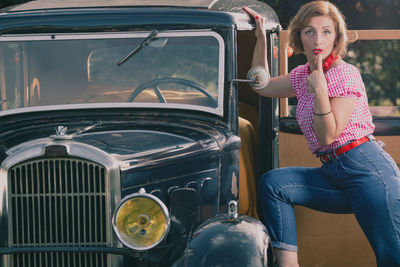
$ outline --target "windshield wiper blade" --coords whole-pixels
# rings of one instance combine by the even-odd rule
[[[138,52],[143,48],[148,45],[153,38],[155,38],[158,32],[157,30],[154,30],[133,49],[130,53],[119,61],[117,63],[118,66],[122,65],[124,63],[130,58]]]

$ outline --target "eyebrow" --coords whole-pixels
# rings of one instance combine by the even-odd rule
[[[309,25],[307,25],[303,28],[314,28],[316,27]],[[332,28],[328,25],[320,27],[323,28],[330,28],[328,29]]]

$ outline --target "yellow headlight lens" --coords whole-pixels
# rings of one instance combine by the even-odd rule
[[[140,193],[129,196],[123,200],[117,209],[114,215],[114,230],[122,243],[131,248],[137,250],[144,250],[152,248],[161,242],[168,233],[170,222],[168,211],[162,201],[152,195],[144,193]]]

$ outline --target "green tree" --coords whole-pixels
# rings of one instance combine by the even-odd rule
[[[371,105],[391,105],[395,106],[400,104],[397,99],[400,99],[400,80],[398,74],[400,71],[400,64],[396,63],[400,60],[400,40],[379,40],[377,41],[366,41],[358,42],[351,47],[348,54],[347,61],[357,66],[362,74],[364,82],[366,86]]]
[[[399,101],[400,97],[400,77],[398,74],[400,70],[400,46],[398,40],[381,40],[377,41],[358,41],[349,46],[349,52],[345,60],[358,67],[362,75],[368,94],[369,100],[371,105],[400,105]],[[346,19],[349,29],[359,30],[366,29],[400,29],[400,0],[331,0],[342,12]],[[286,29],[291,19],[303,4],[311,1],[309,0],[262,0],[272,6],[277,13],[283,28]],[[289,69],[291,69],[299,64],[304,64],[306,60],[304,56],[295,56],[289,60]]]
[[[332,0],[331,2],[336,5],[347,19],[349,29],[400,29],[400,0]],[[260,0],[270,5],[276,12],[284,29],[286,29],[290,20],[296,13],[302,5],[312,1],[310,0]]]

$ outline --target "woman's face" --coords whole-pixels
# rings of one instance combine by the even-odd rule
[[[332,51],[334,47],[336,38],[336,29],[335,24],[331,17],[327,16],[316,16],[311,18],[308,24],[302,29],[300,33],[301,39],[303,46],[305,55],[309,58],[317,54],[321,54],[324,60]]]

